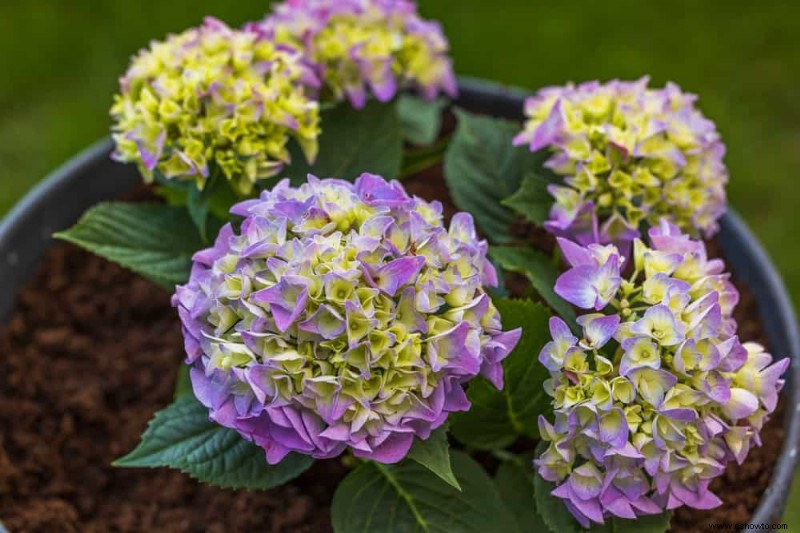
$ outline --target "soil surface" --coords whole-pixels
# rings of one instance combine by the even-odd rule
[[[0,518],[12,532],[240,532],[268,532],[317,533],[330,531],[329,506],[335,486],[346,472],[337,460],[321,461],[289,485],[264,492],[229,491],[203,486],[181,473],[165,469],[143,470],[111,468],[111,461],[134,448],[153,413],[171,402],[177,370],[183,358],[179,320],[169,303],[170,295],[133,274],[71,246],[59,245],[49,252],[32,281],[22,289],[11,320],[0,328]],[[767,486],[783,440],[781,405],[762,435],[764,447],[752,450],[744,466],[732,466],[713,486],[726,505],[710,511],[678,510],[671,531],[703,531],[710,522],[746,522]],[[435,168],[407,181],[408,190],[425,198],[442,200],[447,214],[454,212],[441,179],[441,168]],[[765,341],[753,294],[740,285],[743,296],[737,312],[742,339]],[[508,279],[515,292],[523,290],[525,281]],[[551,244],[539,233],[531,238],[545,248]]]

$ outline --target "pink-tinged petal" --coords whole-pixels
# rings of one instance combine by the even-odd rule
[[[321,393],[317,392],[318,399],[316,403],[318,414],[323,421],[328,424],[334,424],[342,418],[347,410],[355,403],[355,400],[346,395],[337,392],[325,397],[319,397]],[[310,389],[314,388],[310,385],[308,385]]]
[[[380,102],[387,102],[393,99],[397,91],[397,83],[395,78],[391,71],[391,66],[387,65],[387,72],[382,74],[380,81],[371,81],[370,85],[375,96]]]
[[[767,411],[772,412],[777,407],[778,393],[782,387],[782,383],[781,378],[788,368],[790,364],[790,358],[785,358],[762,370],[759,374],[757,391],[759,396]]]
[[[744,426],[733,426],[725,433],[724,438],[727,445],[739,465],[743,464],[749,451],[752,429]]]
[[[395,433],[382,442],[379,446],[374,446],[371,452],[367,453],[360,450],[353,450],[356,457],[369,459],[384,464],[391,464],[399,462],[406,457],[413,443],[414,433]]]
[[[552,372],[557,372],[562,368],[563,364],[564,356],[566,352],[562,352],[557,349],[557,343],[553,341],[549,341],[542,349],[539,354],[538,359],[540,363]]]
[[[605,510],[616,516],[621,518],[632,519],[636,519],[636,514],[632,508],[626,496],[612,486],[607,489],[600,497],[600,502]]]
[[[502,390],[504,386],[504,382],[503,369],[501,364],[489,364],[485,362],[481,365],[480,375],[489,380],[496,389]]]
[[[620,272],[620,257],[616,255],[611,255],[602,267],[601,266],[593,282],[594,287],[597,295],[594,307],[598,311],[604,308],[613,299],[617,292],[621,283]]]
[[[663,512],[662,508],[655,504],[653,501],[646,497],[642,496],[642,497],[634,501],[630,501],[632,506],[639,511],[639,514],[650,515],[655,515],[659,514]]]
[[[643,318],[636,322],[630,327],[633,333],[650,337],[663,346],[670,346],[679,344],[685,339],[685,328],[681,322],[677,321],[672,311],[667,305],[659,304],[648,309],[645,313]]]
[[[572,333],[569,327],[564,320],[556,316],[554,316],[549,319],[549,329],[553,339],[558,342],[564,342],[570,346],[575,345],[578,340]]]
[[[622,346],[625,352],[620,362],[619,371],[621,376],[628,376],[634,370],[638,368],[648,368],[659,369],[661,366],[661,356],[658,346],[647,338],[639,337],[630,337],[622,341]],[[676,356],[676,360],[680,359]]]
[[[445,396],[444,403],[442,409],[447,412],[467,412],[471,406],[471,403],[461,385],[457,383],[453,383]]]
[[[632,459],[643,459],[644,457],[630,442],[626,442],[621,445],[613,449],[609,449],[606,453],[607,456],[612,456],[616,455]]]
[[[686,408],[676,408],[674,409],[662,409],[658,413],[669,418],[683,422],[694,422],[698,417],[697,413],[694,409]]]
[[[218,408],[227,397],[227,391],[217,383],[213,381],[201,370],[194,368],[190,368],[190,378],[193,389],[194,396],[198,399],[199,402],[213,410]]]
[[[636,389],[638,395],[642,396],[647,402],[656,407],[660,406],[663,401],[666,394],[677,382],[677,378],[672,374],[664,370],[659,370],[648,368],[641,368],[633,370],[629,376]]]
[[[459,370],[467,375],[476,375],[480,370],[480,362],[478,357],[468,349],[467,340],[470,332],[469,323],[462,322],[449,331],[428,340],[428,356],[431,369],[436,372],[442,369],[445,365],[450,366],[454,370]]]
[[[561,108],[561,102],[559,99],[552,107],[547,118],[536,127],[533,132],[524,132],[516,137],[513,142],[517,146],[528,143],[530,151],[534,152],[551,144],[557,141],[557,140],[564,130],[565,122]]]
[[[477,233],[475,229],[474,220],[471,214],[464,212],[458,212],[451,219],[448,234],[453,238],[460,242],[467,243],[475,243],[478,239]]]
[[[707,340],[704,340],[697,344],[699,359],[698,364],[698,368],[703,371],[708,371],[716,369],[719,365],[721,359],[721,355],[719,351],[713,343]]]
[[[537,420],[539,429],[539,433],[542,439],[548,441],[553,441],[557,439],[558,435],[555,430],[553,426],[543,415],[539,415]]]
[[[597,467],[590,463],[586,463],[573,470],[568,482],[572,493],[581,499],[586,500],[595,498],[599,495],[602,488],[602,477]]]
[[[349,439],[351,435],[350,426],[347,424],[339,424],[330,426],[320,433],[320,436],[328,439],[345,442]]]
[[[566,209],[556,201],[550,212],[550,219],[544,222],[544,228],[555,236],[562,236],[583,246],[600,242],[597,215],[593,201],[585,201],[576,208]],[[550,185],[547,190],[552,195],[557,197],[555,193],[559,186]]]
[[[593,349],[600,349],[610,340],[616,331],[620,323],[620,319],[619,315],[600,316],[594,315],[583,315],[577,319],[578,324],[582,326],[584,330],[584,338],[588,342],[586,347]]]
[[[258,364],[250,367],[246,369],[246,381],[250,386],[257,401],[265,404],[272,401],[277,394],[277,390],[274,385],[273,381],[270,379],[272,370],[274,370],[267,365]]]
[[[666,507],[667,510],[673,510],[680,507],[684,506],[685,502],[680,499],[672,492],[669,492]]]
[[[306,286],[301,284],[292,283],[283,278],[281,281],[272,286],[253,293],[251,299],[254,303],[275,305],[289,310],[293,310],[298,307],[302,310],[306,303],[308,296],[308,292]]]
[[[405,191],[400,183],[395,181],[388,182],[381,177],[370,173],[365,173],[356,179],[354,186],[357,194],[364,202],[374,206],[398,207],[408,203],[411,199]]]
[[[344,88],[345,93],[353,108],[358,109],[362,109],[366,106],[367,97],[366,88],[360,83],[355,85],[351,85]]]
[[[591,523],[588,517],[569,500],[565,500],[565,505],[574,518],[580,523],[583,528],[588,529],[591,527]]]
[[[703,391],[713,400],[723,404],[729,401],[731,397],[731,392],[729,380],[720,373],[716,371],[708,372],[702,382]]]
[[[484,345],[482,353],[483,357],[483,361],[480,373],[485,377],[499,390],[503,390],[503,368],[501,363],[511,352],[520,340],[522,332],[521,327],[517,329],[495,335]]]
[[[312,316],[298,324],[298,328],[304,331],[318,334],[326,339],[334,339],[340,336],[344,331],[346,327],[346,322],[342,316],[334,309],[327,305],[321,305]]]
[[[700,494],[693,494],[691,498],[689,494],[685,495],[684,503],[688,506],[696,509],[707,510],[719,507],[724,502],[709,490],[705,490]]]
[[[557,237],[557,242],[562,252],[563,256],[572,267],[583,265],[588,265],[593,266],[598,265],[590,250],[571,241],[561,237]]]
[[[599,432],[600,440],[609,444],[615,448],[623,447],[628,442],[629,429],[627,420],[621,408],[616,408],[600,415]]]
[[[497,272],[493,264],[487,259],[483,262],[483,266],[481,276],[481,281],[485,286],[490,287],[497,287],[499,282]]]
[[[586,500],[582,500],[578,498],[575,498],[567,502],[575,507],[578,511],[594,522],[600,524],[604,524],[603,512],[598,500],[596,499]]]
[[[746,418],[755,413],[759,406],[758,398],[749,391],[741,388],[730,388],[730,398],[728,402],[722,406],[722,411],[726,416],[732,420],[738,420]]]
[[[597,292],[593,284],[597,274],[597,268],[589,265],[582,265],[573,268],[560,276],[557,280],[555,286],[555,292],[562,298],[576,306],[583,309],[590,309],[594,307],[597,299]]]
[[[274,320],[276,325],[281,332],[286,332],[303,310],[302,306],[294,309],[289,309],[276,305],[271,306],[272,317]]]
[[[390,296],[395,296],[399,289],[416,278],[425,264],[425,258],[420,256],[398,258],[379,268],[373,273],[369,273],[367,267],[361,264],[367,274],[370,284]]]
[[[634,227],[617,212],[616,212],[603,223],[600,229],[600,233],[599,242],[606,243],[612,243],[618,247],[623,255],[627,256],[629,252],[632,241],[640,236],[639,229]]]
[[[360,236],[376,239],[380,245],[380,240],[384,238],[389,227],[394,223],[394,219],[389,216],[377,216],[370,219],[361,225],[359,232]]]
[[[192,259],[195,263],[199,263],[211,267],[215,261],[225,255],[225,251],[229,248],[231,239],[234,235],[232,226],[229,222],[221,228],[218,234],[213,247],[198,252],[193,255]]]

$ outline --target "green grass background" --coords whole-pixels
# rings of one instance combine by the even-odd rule
[[[423,14],[442,21],[449,37],[458,72],[531,88],[574,80],[635,78],[648,73],[657,85],[672,80],[700,96],[701,109],[716,122],[728,147],[730,202],[741,212],[769,251],[787,283],[796,305],[800,304],[800,248],[797,244],[800,227],[800,121],[800,11],[789,2],[774,1],[700,0],[647,1],[615,0],[605,2],[530,0],[420,0]],[[0,214],[5,212],[46,173],[109,130],[107,110],[119,76],[132,53],[152,39],[197,23],[208,13],[235,25],[264,16],[270,2],[205,0],[0,0]],[[791,508],[798,510],[797,528],[800,532],[800,494]]]

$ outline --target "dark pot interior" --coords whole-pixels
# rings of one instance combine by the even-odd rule
[[[129,190],[140,180],[132,165],[123,166],[110,160],[111,141],[105,140],[94,145],[60,168],[27,195],[5,218],[0,227],[0,317],[6,317],[12,308],[17,291],[34,271],[46,250],[53,245],[51,234],[72,225],[87,208],[101,201],[112,199]],[[763,248],[736,213],[730,210],[722,219],[718,241],[722,247],[727,263],[736,276],[750,287],[756,296],[772,351],[776,357],[790,356],[792,360],[783,394],[788,406],[784,423],[786,438],[769,487],[765,492],[750,523],[766,523],[780,520],[793,478],[800,427],[800,397],[800,334],[795,314],[783,283]],[[524,92],[481,81],[462,79],[458,104],[471,110],[512,119],[521,119]],[[0,533],[6,532],[0,523]]]

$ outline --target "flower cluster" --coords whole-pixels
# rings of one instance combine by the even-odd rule
[[[432,99],[441,91],[455,97],[456,83],[451,60],[448,54],[449,46],[438,23],[421,19],[414,2],[407,0],[288,0],[274,7],[274,12],[262,22],[249,26],[278,42],[300,47],[322,81],[326,92],[323,97],[338,101],[347,98],[356,109],[365,106],[369,90],[379,101],[390,101],[401,88],[416,88],[426,99]]]
[[[625,278],[624,259],[613,245],[592,244],[586,247],[559,238],[563,254],[572,267],[557,280],[556,293],[578,307],[592,311],[578,318],[582,338],[575,337],[566,324],[556,317],[550,322],[553,340],[544,347],[539,358],[552,374],[545,387],[554,399],[555,422],[539,417],[540,433],[549,446],[535,462],[542,477],[559,485],[552,493],[563,500],[574,516],[585,526],[611,516],[630,518],[683,506],[706,509],[722,503],[708,488],[711,480],[720,475],[732,459],[742,464],[752,445],[760,445],[759,431],[775,406],[789,360],[773,361],[759,344],[739,342],[732,313],[739,297],[720,260],[708,259],[704,244],[681,233],[677,227],[664,221],[649,231],[651,247],[635,240],[633,274]]]
[[[299,51],[277,45],[253,32],[232,30],[217,20],[208,17],[202,26],[154,43],[134,57],[128,71],[120,80],[121,94],[117,95],[111,111],[114,120],[115,158],[124,162],[136,162],[145,178],[151,181],[155,171],[170,179],[193,180],[201,188],[214,172],[221,172],[239,192],[248,193],[256,180],[276,175],[290,159],[286,142],[295,137],[309,161],[316,157],[318,129],[318,103],[307,96],[308,85],[315,82],[314,74],[304,65]]]
[[[196,254],[189,284],[177,289],[172,303],[179,308],[195,396],[210,409],[211,418],[264,448],[269,463],[278,463],[290,450],[320,458],[334,457],[350,446],[355,455],[389,463],[405,457],[415,436],[424,439],[445,422],[448,413],[470,407],[462,385],[480,373],[500,388],[503,382],[501,361],[519,341],[520,330],[502,332],[500,316],[483,287],[497,284],[496,272],[486,258],[487,243],[477,238],[470,214],[456,213],[447,230],[442,223],[442,204],[408,196],[400,183],[364,173],[354,184],[336,179],[318,180],[312,176],[297,189],[284,180],[258,198],[235,205],[231,213],[245,217],[238,235],[229,224],[220,233],[214,246]]]
[[[661,90],[649,89],[647,77],[634,82],[612,81],[603,85],[597,82],[546,88],[526,101],[526,114],[529,118],[525,128],[515,139],[515,145],[529,145],[531,152],[545,148],[554,152],[545,165],[564,179],[562,183],[551,185],[549,190],[555,201],[545,226],[552,233],[581,243],[626,243],[639,235],[640,224],[655,225],[665,217],[685,231],[709,236],[717,231],[717,220],[725,210],[727,171],[722,160],[725,150],[714,124],[695,109],[696,96],[682,92],[679,87],[671,83]]]

